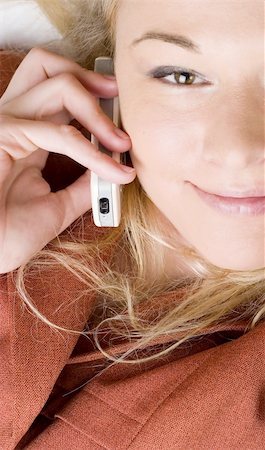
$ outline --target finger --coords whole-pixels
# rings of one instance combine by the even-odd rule
[[[1,113],[19,118],[31,119],[34,118],[38,120],[44,117],[50,116],[63,110],[64,108],[69,111],[72,116],[91,133],[95,135],[100,142],[107,148],[113,151],[121,152],[127,150],[131,147],[131,141],[128,135],[126,134],[127,139],[122,139],[117,133],[117,127],[107,115],[101,109],[96,98],[84,88],[80,82],[71,74],[60,74],[39,84],[26,93],[5,105],[1,107]]]
[[[63,222],[59,231],[58,229],[56,233],[60,234],[78,218],[92,207],[90,184],[90,180],[91,174],[89,170],[88,170],[83,174],[73,183],[69,186],[64,189],[60,190],[52,194],[57,198],[58,202],[62,207],[64,212],[63,216]]]
[[[115,183],[124,183],[132,180],[135,176],[135,171],[131,174],[124,172],[121,164],[100,151],[88,140],[84,137],[82,133],[74,127],[70,125],[56,125],[51,122],[33,121],[23,119],[9,118],[4,118],[0,116],[1,121],[0,148],[0,152],[7,152],[14,160],[24,158],[32,153],[38,148],[67,156],[96,173],[102,178]]]
[[[4,104],[21,95],[40,83],[46,80],[62,73],[69,73],[75,76],[83,86],[87,89],[94,95],[98,97],[107,98],[118,95],[118,90],[116,80],[108,80],[101,74],[84,68],[74,61],[65,57],[34,46],[28,53],[22,61],[13,76],[5,92],[0,100],[0,105]]]

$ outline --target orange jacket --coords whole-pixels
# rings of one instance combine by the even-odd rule
[[[106,361],[94,344],[83,337],[56,333],[21,306],[22,302],[15,293],[12,273],[0,277],[0,450],[24,449],[35,450],[101,450],[260,450],[265,448],[265,320],[254,329],[244,334],[247,321],[228,326],[224,325],[208,329],[204,336],[183,348],[176,349],[164,358],[141,365],[121,364],[110,368],[100,375],[96,376]],[[38,309],[52,321],[61,326],[81,331],[89,318],[93,305],[93,295],[78,302],[78,308],[69,303],[81,287],[77,279],[62,270],[52,270],[37,281],[32,278],[26,287]],[[46,179],[52,180],[55,172],[54,183],[62,186],[74,175],[76,179],[81,173],[81,166],[62,156],[49,154],[46,171]],[[86,232],[93,237],[106,231],[94,226],[90,210],[86,215]],[[111,350],[111,354],[123,354],[128,344],[116,344]],[[174,335],[157,340],[157,345],[173,343]],[[4,70],[5,78],[1,78],[2,93],[11,74],[9,70]],[[170,301],[174,296],[174,292],[158,298],[158,302]],[[0,75],[3,68],[3,60],[0,53]],[[64,306],[56,311],[62,300],[66,302]],[[65,395],[83,384],[82,388]]]

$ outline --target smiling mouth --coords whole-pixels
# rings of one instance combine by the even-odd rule
[[[232,197],[228,197],[221,195],[213,194],[205,191],[201,189],[197,186],[191,183],[194,190],[203,201],[208,205],[222,213],[230,215],[257,216],[265,213],[265,196],[252,196],[244,197],[240,196]]]

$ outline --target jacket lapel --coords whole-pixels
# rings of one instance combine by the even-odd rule
[[[23,303],[15,291],[12,274],[7,274],[8,296],[12,305],[11,360],[15,374],[13,381],[14,415],[14,427],[12,441],[13,446],[19,442],[43,407],[49,396],[55,383],[71,354],[79,338],[78,334],[71,334],[53,329],[35,317]],[[41,272],[41,277],[34,278],[32,274],[26,284],[26,288],[36,308],[53,323],[62,327],[80,331],[84,329],[86,322],[92,311],[95,296],[91,294],[85,298],[80,295],[84,287],[70,272],[58,268]],[[94,233],[101,233],[105,230],[94,227]],[[86,225],[91,231],[92,222]],[[109,257],[108,251],[106,251],[105,258]],[[75,303],[73,299],[78,299]]]

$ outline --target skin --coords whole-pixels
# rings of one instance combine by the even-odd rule
[[[228,216],[212,209],[201,200],[187,181],[192,182],[206,191],[214,193],[242,186],[248,188],[255,186],[264,188],[264,3],[259,0],[146,0],[123,0],[118,11],[116,29],[115,71],[118,85],[123,129],[130,135],[132,142],[130,155],[141,185],[158,209],[162,228],[166,235],[184,238],[184,242],[191,244],[207,260],[219,267],[234,270],[251,270],[264,268],[264,215],[254,216]],[[197,77],[194,82],[203,84],[196,88],[178,86],[173,74],[167,78],[171,85],[162,80],[152,78],[146,72],[160,65],[179,66],[184,69],[197,71],[203,78]],[[169,43],[152,39],[130,46],[133,40],[151,30],[175,33],[187,36],[201,47],[201,55]],[[177,265],[177,257],[171,252],[168,256],[168,271],[174,275]]]

